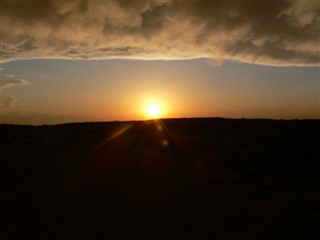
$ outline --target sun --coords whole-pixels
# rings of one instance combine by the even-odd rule
[[[147,107],[146,111],[148,116],[151,118],[157,118],[159,117],[161,113],[161,109],[160,105],[153,103],[154,104],[149,104]]]

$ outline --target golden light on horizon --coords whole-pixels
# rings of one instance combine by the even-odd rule
[[[150,96],[142,95],[140,102],[140,103],[137,104],[140,105],[139,112],[141,118],[146,120],[151,119],[168,118],[168,116],[171,116],[172,111],[172,107],[175,106],[175,102],[170,96],[163,94],[160,92],[156,94]]]
[[[146,114],[147,112],[148,117],[153,118],[158,118],[160,116],[161,112],[161,107],[160,105],[155,103],[150,103],[152,104],[147,105]]]

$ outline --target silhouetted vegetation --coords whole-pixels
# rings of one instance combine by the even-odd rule
[[[319,120],[261,120],[204,118],[200,119],[168,119],[155,121],[80,123],[44,126],[1,125],[1,159],[0,163],[1,191],[1,239],[209,239],[319,239],[319,220],[320,186],[319,163]]]

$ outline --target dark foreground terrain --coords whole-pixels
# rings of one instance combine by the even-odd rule
[[[0,239],[65,239],[69,240],[94,239],[239,239],[247,240],[254,239],[320,239],[320,203],[319,132],[320,120],[236,120],[215,118],[211,119],[179,119],[139,122],[81,123],[48,126],[32,126],[0,125],[1,139],[0,181],[1,185],[0,206],[1,210]]]

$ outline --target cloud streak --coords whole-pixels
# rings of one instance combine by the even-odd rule
[[[24,79],[18,78],[13,75],[4,75],[1,80],[0,85],[0,89],[10,88],[11,87],[18,86],[22,86],[29,85],[30,83],[30,82]]]
[[[201,58],[217,59],[221,61],[228,60],[259,64],[281,66],[320,66],[319,34],[320,20],[320,1],[287,1],[283,0],[269,1],[183,1],[165,0],[143,1],[38,1],[2,0],[3,13],[1,31],[2,40],[1,47],[2,62],[20,59],[39,58],[98,59],[124,58],[143,59],[178,59]]]

